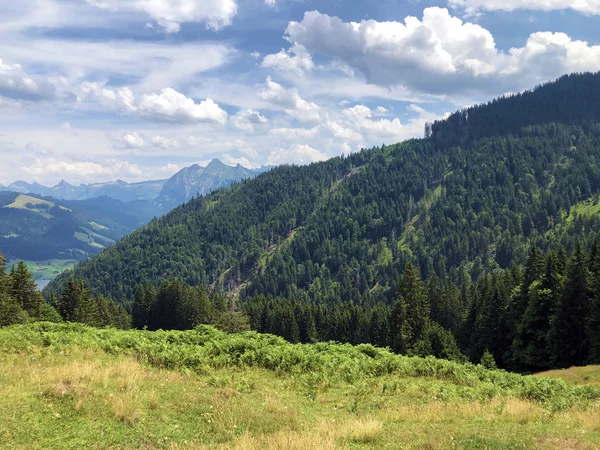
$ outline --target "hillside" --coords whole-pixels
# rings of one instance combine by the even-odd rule
[[[98,253],[132,231],[135,227],[128,226],[127,219],[125,224],[111,218],[105,218],[103,214],[91,212],[78,207],[76,203],[63,202],[49,198],[43,198],[32,195],[7,192],[1,192],[0,197],[0,250],[9,259],[21,259],[29,261],[36,261],[56,259],[63,260],[81,260]]]
[[[207,326],[185,332],[166,332],[99,330],[80,325],[41,323],[0,329],[0,422],[0,442],[7,448],[54,448],[63,446],[67,437],[70,448],[152,448],[327,449],[358,448],[565,449],[591,449],[600,446],[597,398],[600,394],[597,388],[574,386],[558,380],[522,376],[429,358],[407,358],[367,345],[355,347],[336,344],[292,345],[277,337],[253,333],[227,335]]]
[[[279,167],[225,191],[194,200],[144,227],[97,257],[76,267],[74,274],[94,290],[122,302],[132,301],[135,286],[142,280],[154,283],[176,276],[189,283],[214,285],[238,291],[242,287],[242,295],[273,294],[331,303],[349,300],[358,303],[390,302],[397,290],[400,271],[409,262],[416,263],[423,277],[435,274],[456,280],[465,272],[475,280],[483,273],[525,262],[528,247],[533,243],[545,249],[559,242],[571,251],[577,239],[589,244],[598,237],[598,215],[590,212],[600,191],[600,114],[597,107],[579,108],[577,101],[599,91],[600,74],[570,75],[526,94],[501,99],[433,125],[432,137],[365,151],[305,167]],[[469,117],[468,126],[452,127],[458,117]]]

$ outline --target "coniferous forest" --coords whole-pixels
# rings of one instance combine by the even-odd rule
[[[61,298],[73,283],[98,298],[110,298],[131,311],[135,327],[185,329],[200,323],[228,322],[232,329],[250,327],[256,330],[280,335],[293,342],[336,341],[382,345],[401,353],[490,362],[511,370],[528,371],[600,362],[600,254],[600,74],[575,74],[524,93],[457,112],[445,120],[426,125],[425,138],[371,149],[307,166],[280,166],[250,181],[193,200],[143,228],[51,283],[45,295]],[[224,299],[239,298],[236,304]]]

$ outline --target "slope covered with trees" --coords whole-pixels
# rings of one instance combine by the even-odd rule
[[[374,149],[304,167],[280,167],[229,189],[195,199],[135,233],[93,259],[77,266],[73,274],[93,290],[121,302],[131,302],[138,284],[157,284],[172,277],[193,285],[208,285],[241,292],[243,297],[265,294],[329,304],[348,302],[361,305],[390,304],[398,291],[402,268],[411,261],[425,279],[433,274],[457,280],[465,271],[476,281],[483,273],[525,262],[528,247],[533,243],[544,250],[558,241],[570,252],[579,239],[587,249],[598,236],[597,198],[600,191],[600,128],[597,103],[582,108],[597,94],[600,74],[570,75],[526,94],[502,99],[467,111],[469,126],[454,128],[455,117],[432,125],[432,137]],[[50,286],[50,291],[59,289],[65,278]]]

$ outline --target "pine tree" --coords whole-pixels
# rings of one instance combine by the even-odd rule
[[[12,295],[12,291],[11,280],[8,274],[6,274],[6,260],[0,251],[0,326],[5,326],[13,324],[26,322],[28,319],[26,312],[22,309],[19,303]]]
[[[31,318],[38,318],[40,315],[45,301],[37,289],[37,287],[32,275],[23,261],[19,261],[16,268],[12,269],[10,276],[12,284],[12,295],[22,309],[26,311]]]
[[[590,300],[588,264],[587,257],[580,243],[577,243],[575,250],[567,266],[564,289],[553,319],[549,337],[550,341],[552,361],[556,367],[567,367],[584,364],[587,360],[589,351],[586,329],[586,323],[590,309]]]
[[[58,301],[58,311],[64,321],[72,322],[76,322],[76,313],[79,303],[81,295],[80,286],[74,279],[73,277],[70,277],[60,298]]]
[[[139,329],[146,327],[150,329],[154,329],[153,318],[153,312],[157,299],[157,291],[153,284],[145,287],[138,285],[136,291],[132,308],[132,327]]]
[[[587,324],[587,333],[589,341],[590,350],[589,361],[590,364],[600,364],[600,243],[596,242],[592,249],[590,259],[590,268],[591,272],[590,279],[591,290],[590,309]]]
[[[397,302],[394,305],[392,315],[392,332],[394,336],[393,348],[397,353],[405,354],[424,336],[429,320],[430,309],[426,292],[418,270],[415,266],[410,263],[406,265],[402,274]]]

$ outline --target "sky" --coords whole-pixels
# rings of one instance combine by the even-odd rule
[[[600,71],[600,1],[594,0],[189,0],[5,0],[0,8],[0,182],[5,185],[18,179],[52,185],[64,180],[74,184],[121,180],[132,181],[168,178],[183,167],[217,158],[230,165],[253,166],[287,164],[303,164],[423,135],[424,122],[436,120],[459,108],[529,88],[571,72]]]

